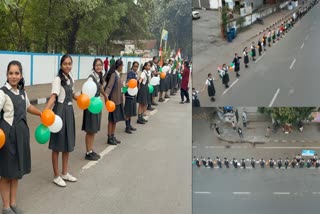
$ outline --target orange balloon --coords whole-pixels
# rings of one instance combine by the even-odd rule
[[[230,66],[229,69],[231,72],[233,69],[233,67]]]
[[[80,94],[82,95],[78,96],[77,100],[77,104],[79,108],[83,110],[88,108],[90,104],[90,97],[86,94]]]
[[[163,79],[166,77],[166,73],[162,72],[160,74],[160,78]]]
[[[1,128],[0,131],[0,149],[4,146],[6,137],[5,138],[5,134]]]
[[[133,88],[137,87],[137,80],[135,79],[131,79],[127,82],[129,83],[127,84],[129,88]]]
[[[54,123],[55,119],[55,114],[52,110],[48,109],[47,109],[43,111],[41,115],[41,122],[44,123],[42,124],[46,126],[50,126]]]
[[[106,102],[106,108],[108,111],[109,112],[113,112],[114,111],[116,107],[114,102],[109,100],[107,101]]]

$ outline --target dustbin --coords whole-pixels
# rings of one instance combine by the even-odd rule
[[[228,42],[232,42],[232,33],[231,32],[227,32],[227,38]]]
[[[232,34],[232,38],[233,40],[236,36],[236,32],[235,28],[231,28],[230,30],[231,36]]]

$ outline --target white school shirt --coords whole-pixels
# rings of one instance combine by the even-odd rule
[[[94,71],[91,73],[99,84],[100,81],[100,76]],[[94,79],[90,76],[89,76],[88,80],[91,79],[93,80]]]
[[[3,110],[4,112],[3,118],[6,122],[12,126],[14,118],[14,106],[11,99],[10,98],[7,94],[5,94],[3,90],[0,90],[0,111]],[[4,86],[9,90],[15,94],[15,95],[19,95],[20,91],[17,89],[16,91],[12,88],[10,84],[6,82]],[[25,97],[21,97],[26,100],[26,109],[30,106],[30,102],[28,98],[26,91],[25,93]]]
[[[59,103],[63,103],[65,99],[65,95],[66,96],[64,88],[61,85],[61,80],[59,76],[56,76],[52,84],[52,89],[51,94],[56,94],[58,97],[58,99],[57,99]],[[70,79],[64,74],[63,74],[67,80],[66,84],[69,85],[71,84]],[[70,72],[69,75],[71,77],[73,84],[72,91],[74,91],[74,78],[73,80],[72,76]],[[68,103],[71,104],[73,103]]]
[[[148,71],[144,70],[143,71],[140,76],[140,77],[142,80],[142,84],[146,84],[148,76],[147,72]]]
[[[214,82],[214,78],[210,78],[212,79],[207,79],[205,83],[205,85],[211,86],[210,80],[213,80]]]

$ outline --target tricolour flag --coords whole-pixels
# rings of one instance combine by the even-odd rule
[[[167,41],[168,37],[168,31],[164,29],[162,31],[161,40],[163,40]]]

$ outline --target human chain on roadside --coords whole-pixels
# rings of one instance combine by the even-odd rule
[[[318,3],[318,0],[314,1],[308,6],[301,8],[295,12],[289,17],[282,21],[282,22],[278,27],[272,26],[266,29],[266,31],[262,33],[262,36],[258,38],[257,45],[255,45],[255,42],[252,42],[249,50],[246,46],[243,50],[243,61],[245,68],[248,68],[250,63],[250,57],[252,61],[256,61],[257,51],[259,54],[259,56],[262,56],[262,53],[267,51],[267,46],[272,49],[272,46],[276,44],[276,40],[280,41],[281,38],[290,31],[296,22],[301,19],[301,17],[305,15],[307,11],[311,9],[311,7]],[[225,64],[218,66],[218,73],[223,85],[227,88],[229,87],[228,82],[229,84],[229,72],[233,71],[236,73],[236,77],[239,78],[240,76],[240,72],[241,68],[240,64],[240,59],[242,59],[236,52],[235,56],[230,64],[230,65]],[[211,88],[214,88],[214,82],[211,83]],[[212,97],[210,101],[214,101]],[[214,93],[215,95],[215,90]]]
[[[240,162],[235,158],[232,159],[231,164],[234,168],[241,168],[245,169],[247,168],[247,164],[251,164],[250,165],[252,169],[256,168],[256,164],[259,164],[261,169],[266,167],[271,168],[276,168],[280,169],[282,168],[286,169],[290,167],[291,168],[312,168],[310,167],[319,168],[320,166],[320,159],[319,159],[317,154],[305,161],[299,154],[291,160],[287,157],[284,161],[280,158],[276,160],[275,160],[271,158],[267,161],[262,158],[258,160],[253,159],[255,158],[247,159],[242,158]],[[218,157],[217,156],[214,162],[209,156],[206,160],[206,158],[200,157],[200,159],[195,156],[193,158],[193,164],[200,168],[202,166],[206,168],[230,168],[230,161],[225,157],[222,162],[222,160]]]

